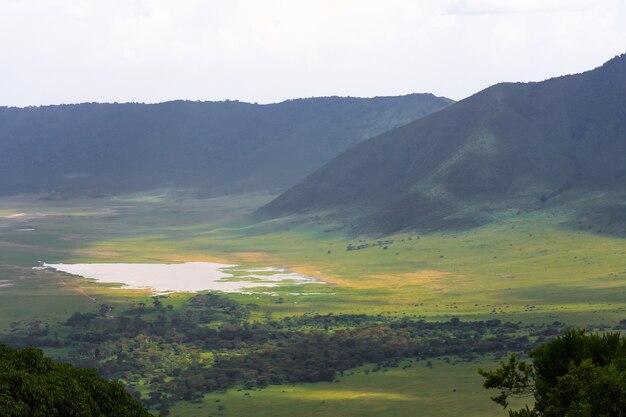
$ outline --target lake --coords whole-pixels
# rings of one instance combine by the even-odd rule
[[[194,292],[206,290],[216,290],[226,292],[238,292],[257,287],[275,287],[281,285],[297,285],[311,283],[321,283],[314,278],[291,272],[284,268],[257,268],[247,269],[236,265],[208,262],[186,262],[188,263],[166,264],[114,263],[70,264],[53,264],[43,263],[33,269],[51,269],[99,281],[105,283],[121,283],[125,289],[151,289],[156,293],[173,292]]]

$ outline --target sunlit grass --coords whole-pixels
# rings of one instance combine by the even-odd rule
[[[244,216],[265,197],[246,197],[235,202],[224,199],[173,202],[161,196],[146,198],[139,196],[122,208],[106,211],[113,202],[82,202],[78,208],[61,202],[12,201],[9,209],[0,203],[2,213],[26,213],[21,218],[0,224],[0,277],[13,285],[0,288],[0,330],[9,330],[12,323],[41,319],[51,324],[63,322],[75,311],[98,311],[100,302],[113,306],[113,315],[141,303],[152,303],[149,291],[125,289],[59,273],[32,271],[37,261],[74,263],[95,262],[165,262],[210,261],[254,267],[287,267],[296,272],[321,279],[325,284],[272,288],[273,296],[265,293],[228,295],[243,303],[257,303],[262,309],[252,315],[252,321],[308,313],[364,313],[441,320],[456,316],[465,320],[493,318],[530,323],[550,323],[557,320],[574,325],[615,324],[626,316],[626,240],[577,231],[564,227],[567,217],[533,214],[517,216],[476,229],[455,233],[402,233],[383,240],[393,239],[394,243],[372,246],[378,239],[355,240],[321,226],[296,224],[292,221],[253,223]],[[173,416],[359,416],[439,416],[443,415],[498,416],[504,413],[488,400],[489,394],[481,388],[476,363],[448,364],[439,359],[430,370],[422,361],[407,369],[396,368],[383,372],[360,372],[340,378],[340,382],[271,387],[253,392],[232,390],[208,395],[202,403],[182,404],[173,408]],[[162,303],[180,307],[189,294],[171,294]],[[370,244],[366,249],[347,251],[347,245]],[[24,224],[36,230],[25,233],[15,230]],[[494,361],[485,358],[484,364],[489,367]],[[317,294],[292,295],[305,292]]]
[[[596,316],[593,320],[615,320],[623,314],[626,302],[626,240],[574,231],[562,227],[560,218],[541,215],[526,215],[464,232],[427,234],[405,233],[387,238],[395,241],[391,244],[350,251],[346,250],[347,244],[374,244],[376,240],[355,241],[340,235],[305,228],[259,233],[252,227],[194,228],[190,234],[175,228],[172,233],[157,233],[98,242],[74,251],[68,261],[78,262],[114,260],[118,262],[177,262],[202,260],[242,264],[248,266],[286,266],[299,273],[316,277],[329,284],[329,299],[317,298],[309,301],[295,298],[280,306],[271,306],[273,300],[266,300],[277,315],[304,311],[335,312],[360,312],[390,314],[415,314],[426,317],[458,315],[479,317],[497,315],[534,321],[573,315],[572,319],[579,323],[583,315]],[[177,232],[183,235],[172,238]]]
[[[205,417],[209,415],[268,417],[272,416],[331,417],[338,416],[371,417],[385,415],[403,417],[424,416],[428,417],[461,415],[469,417],[503,416],[503,411],[489,400],[489,393],[481,387],[481,379],[476,370],[480,366],[493,367],[493,358],[475,362],[447,363],[441,359],[432,361],[432,369],[426,367],[427,361],[405,362],[398,368],[392,368],[385,371],[372,372],[373,366],[361,367],[339,378],[337,382],[279,386],[272,386],[265,389],[251,391],[231,389],[226,393],[208,394],[202,403],[183,403],[171,409],[171,417]],[[402,370],[409,363],[411,367]]]

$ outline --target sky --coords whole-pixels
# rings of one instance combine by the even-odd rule
[[[159,102],[177,99],[200,100],[236,100],[265,103],[303,97],[338,95],[366,97],[426,92],[459,100],[496,83],[506,81],[535,81],[591,69],[626,50],[626,0],[109,0],[0,0],[0,106],[20,106],[88,102]]]

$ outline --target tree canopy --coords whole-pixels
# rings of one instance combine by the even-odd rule
[[[626,341],[619,333],[599,334],[587,334],[582,330],[569,330],[562,336],[531,351],[532,364],[521,361],[513,353],[507,363],[501,363],[501,367],[493,371],[478,370],[485,379],[484,387],[499,390],[500,394],[491,398],[507,410],[510,398],[523,396],[534,397],[534,406],[516,410],[509,410],[509,417],[616,417],[626,415]]]
[[[118,382],[111,382],[99,377],[94,369],[81,369],[65,363],[56,363],[43,355],[42,351],[34,348],[12,349],[0,343],[0,417],[152,417]]]

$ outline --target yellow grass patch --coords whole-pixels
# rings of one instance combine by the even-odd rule
[[[291,265],[291,263],[288,267],[290,270],[301,275],[313,277],[319,280],[328,284],[336,285],[346,287],[352,287],[357,288],[352,285],[354,281],[350,279],[345,279],[335,275],[331,275],[323,273],[317,268],[313,266],[305,265],[297,264],[299,265]]]
[[[368,275],[356,279],[352,278],[344,278],[334,275],[325,274],[315,267],[306,265],[289,265],[289,268],[293,271],[300,274],[314,277],[324,282],[342,287],[356,289],[398,288],[405,286],[426,286],[436,290],[442,290],[449,286],[449,281],[453,276],[447,272],[435,270],[421,270],[405,273],[376,274]]]
[[[177,254],[173,254],[160,256],[164,262],[178,263],[191,262],[209,262],[227,264],[232,264],[233,262],[222,257],[215,256],[204,254]]]
[[[328,390],[318,389],[316,390],[295,390],[292,392],[287,392],[284,396],[302,400],[313,400],[320,401],[324,400],[328,401],[337,400],[358,400],[372,399],[395,400],[410,400],[409,396],[405,394],[386,392],[351,390],[340,389],[334,390],[326,389]]]
[[[366,276],[363,280],[371,286],[390,287],[394,287],[395,288],[404,286],[429,285],[442,286],[444,279],[448,278],[452,275],[450,273],[437,270],[420,270],[412,272],[396,274],[378,274]]]
[[[78,256],[98,259],[103,258],[110,258],[114,259],[122,255],[121,251],[98,249],[82,249],[72,252]]]

